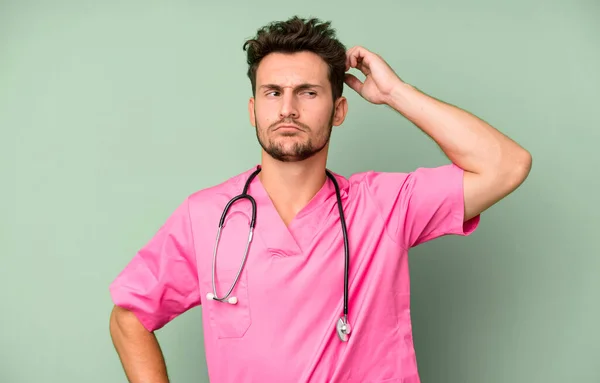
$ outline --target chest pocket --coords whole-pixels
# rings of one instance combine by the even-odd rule
[[[224,297],[231,287],[242,264],[248,237],[250,217],[250,212],[245,202],[237,202],[230,210],[224,224],[218,246],[216,259],[215,282],[217,297]],[[247,270],[249,262],[247,261],[238,280],[228,298],[236,297],[236,304],[206,299],[202,306],[207,312],[210,325],[219,339],[236,338],[242,338],[250,327],[252,321],[250,312]],[[207,288],[207,292],[213,292],[212,248],[211,247],[210,258],[207,263],[208,267],[205,272],[203,285]],[[252,250],[257,246],[255,237],[248,252],[248,260],[256,253]]]
[[[207,300],[203,305],[203,310],[208,310],[208,317],[211,326],[219,339],[234,338],[242,338],[251,325],[251,320],[247,279],[247,274],[244,269],[230,296],[237,298],[237,303],[233,304],[214,300]],[[223,297],[234,282],[238,269],[218,269],[215,280],[218,296]],[[209,275],[205,284],[212,292],[212,280]]]

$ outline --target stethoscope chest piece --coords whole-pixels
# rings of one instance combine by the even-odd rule
[[[340,318],[337,322],[336,327],[337,333],[341,341],[346,342],[348,339],[348,333],[349,335],[351,330],[349,324],[346,318],[344,317],[340,317]]]

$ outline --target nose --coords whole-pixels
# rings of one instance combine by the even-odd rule
[[[295,119],[299,117],[298,114],[298,110],[295,97],[291,92],[287,93],[287,91],[281,98],[280,119],[291,118]]]

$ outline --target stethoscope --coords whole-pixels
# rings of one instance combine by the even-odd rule
[[[234,288],[238,281],[247,259],[248,250],[253,237],[256,215],[256,203],[253,197],[247,193],[249,186],[252,181],[261,170],[260,165],[248,178],[246,182],[242,193],[236,196],[229,201],[225,207],[220,220],[213,253],[212,274],[212,283],[213,293],[208,293],[206,298],[235,305],[238,301],[236,296],[230,296]],[[249,226],[249,234],[243,258],[240,267],[232,284],[226,294],[222,297],[217,296],[215,280],[217,250],[219,241],[226,216],[231,206],[240,199],[245,199],[249,200],[252,206],[251,219]],[[327,175],[334,185],[336,193],[337,202],[342,230],[344,245],[345,261],[343,314],[336,323],[336,331],[341,341],[346,342],[351,330],[348,320],[348,293],[349,263],[350,259],[349,254],[348,236],[340,194],[339,186],[334,176],[326,169]]]

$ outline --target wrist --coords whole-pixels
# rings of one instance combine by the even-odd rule
[[[407,113],[411,105],[414,105],[413,99],[417,92],[416,88],[409,84],[400,80],[393,86],[386,100],[386,104],[402,114]]]

